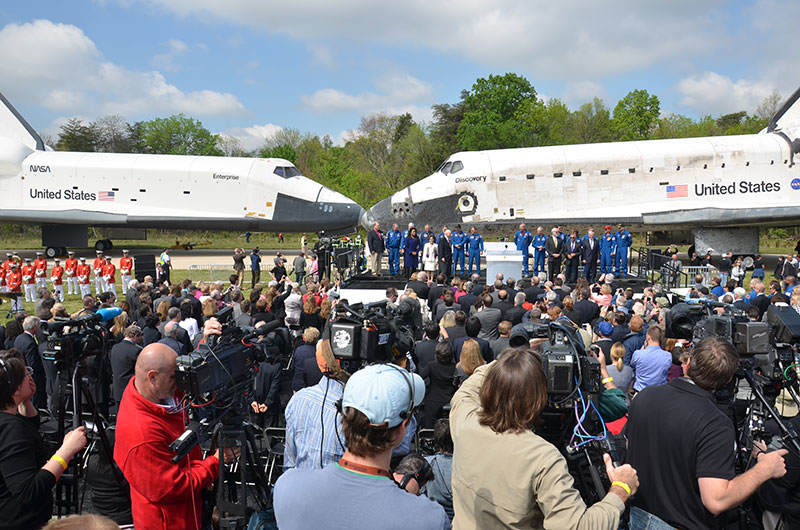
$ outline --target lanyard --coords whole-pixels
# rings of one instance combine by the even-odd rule
[[[369,466],[353,462],[342,457],[338,463],[341,467],[358,473],[376,476],[383,476],[393,480],[395,479],[390,472],[384,469],[372,466]]]

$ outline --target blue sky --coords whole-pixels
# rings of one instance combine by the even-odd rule
[[[620,1],[468,0],[384,2],[372,0],[297,0],[293,2],[266,0],[110,0],[64,1],[31,0],[0,3],[0,89],[37,130],[53,135],[64,120],[75,115],[88,120],[116,112],[131,121],[183,112],[200,120],[211,130],[237,137],[250,149],[282,126],[340,139],[359,125],[361,116],[374,112],[411,112],[418,121],[430,121],[432,103],[453,103],[478,77],[510,71],[526,76],[543,96],[561,98],[573,109],[598,94],[610,108],[630,90],[644,88],[660,97],[663,111],[695,116],[754,109],[774,89],[786,97],[800,85],[799,61],[794,53],[795,20],[800,19],[800,3],[763,0],[728,2],[716,0]]]

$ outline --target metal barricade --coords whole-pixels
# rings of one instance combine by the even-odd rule
[[[695,284],[695,276],[699,274],[703,276],[703,284],[707,285],[711,285],[711,277],[719,272],[716,267],[704,265],[705,266],[683,266],[682,271],[686,274],[685,283],[682,287],[688,287]]]
[[[228,277],[235,272],[231,264],[203,264],[199,265],[189,265],[189,273],[190,279],[195,280],[215,281],[220,280],[227,281]],[[208,271],[208,277],[205,277],[205,274],[197,275],[192,273],[197,273],[201,271]]]

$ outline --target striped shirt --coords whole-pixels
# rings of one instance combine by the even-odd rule
[[[286,439],[284,457],[284,470],[295,468],[302,469],[319,469],[338,461],[344,454],[344,439],[341,429],[341,424],[335,405],[338,400],[342,398],[343,384],[337,380],[323,376],[319,384],[299,390],[288,402],[285,413],[286,423]]]

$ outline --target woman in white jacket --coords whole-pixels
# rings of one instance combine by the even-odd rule
[[[423,270],[433,272],[437,270],[438,247],[435,242],[435,238],[433,236],[429,236],[428,241],[424,246],[422,255],[423,265]]]

